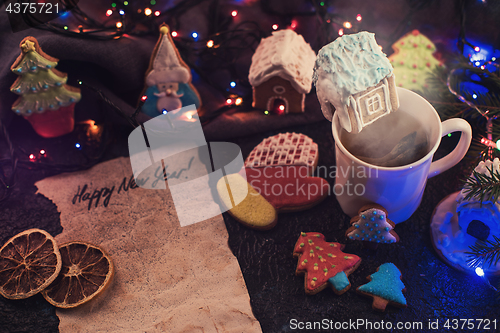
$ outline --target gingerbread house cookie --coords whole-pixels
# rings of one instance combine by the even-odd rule
[[[272,36],[262,39],[253,56],[249,74],[249,81],[253,88],[253,107],[270,111],[279,114],[304,112],[304,105],[305,95],[311,91],[313,68],[316,57],[315,53],[301,35],[296,34],[292,29],[274,31]]]
[[[320,50],[317,57],[313,79],[316,86],[317,96],[326,119],[332,120],[334,111],[338,112],[340,124],[347,132],[358,133],[365,127],[381,117],[395,111],[399,108],[399,100],[396,91],[395,80],[390,62],[377,44],[373,33],[365,32],[341,36]]]

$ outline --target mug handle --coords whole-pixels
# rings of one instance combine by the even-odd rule
[[[470,146],[472,138],[472,130],[470,124],[466,120],[459,118],[452,118],[454,119],[449,119],[441,123],[442,129],[442,137],[452,132],[459,131],[461,132],[461,136],[459,142],[452,152],[440,159],[431,163],[428,178],[433,177],[454,166],[464,157]]]

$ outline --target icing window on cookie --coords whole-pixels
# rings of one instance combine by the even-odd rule
[[[365,101],[368,114],[372,114],[382,110],[382,104],[380,98],[381,97],[377,94],[373,96],[366,99]]]
[[[277,85],[273,87],[273,91],[277,94],[283,94],[286,90],[283,86],[279,85]]]

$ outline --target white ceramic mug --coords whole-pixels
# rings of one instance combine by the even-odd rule
[[[341,128],[337,112],[335,113],[332,122],[332,128],[336,149],[336,170],[353,170],[357,172],[336,172],[334,192],[343,211],[351,217],[357,215],[360,208],[369,203],[376,203],[382,205],[388,212],[388,216],[395,224],[406,220],[413,214],[420,204],[427,180],[456,165],[465,155],[470,145],[472,137],[472,131],[468,122],[457,118],[447,120],[441,123],[439,116],[431,104],[418,94],[398,86],[397,91],[400,102],[400,108],[397,112],[405,112],[422,121],[429,141],[429,150],[424,157],[410,164],[397,167],[381,167],[364,162],[349,152],[342,143],[340,139],[340,132]],[[438,147],[443,136],[456,131],[462,132],[459,142],[453,151],[439,160],[432,162],[432,158]],[[364,170],[365,176],[359,170]]]

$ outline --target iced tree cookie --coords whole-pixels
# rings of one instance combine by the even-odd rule
[[[384,312],[387,305],[390,304],[396,307],[404,308],[407,307],[407,303],[403,293],[406,289],[401,279],[401,273],[397,267],[392,263],[385,263],[378,267],[377,272],[366,278],[370,280],[370,282],[357,288],[357,292],[365,296],[373,297],[372,309]]]
[[[294,248],[294,257],[298,257],[298,262],[296,272],[297,275],[305,275],[305,293],[313,295],[321,291],[330,285],[333,291],[339,295],[347,291],[351,286],[348,277],[360,264],[361,258],[355,255],[342,252],[345,245],[335,242],[326,242],[323,234],[314,232],[306,233],[302,232]]]
[[[346,237],[352,240],[357,240],[378,243],[394,243],[399,241],[399,237],[393,229],[395,225],[392,221],[387,218],[387,211],[380,205],[373,204],[364,206],[358,211],[358,216],[353,217],[350,222],[351,226],[346,232]]]

